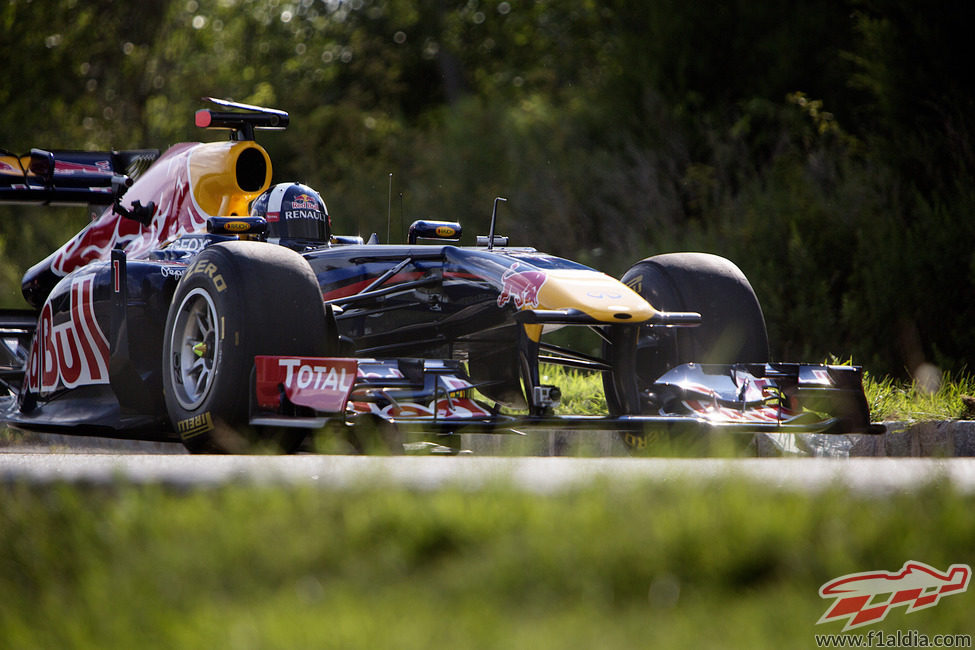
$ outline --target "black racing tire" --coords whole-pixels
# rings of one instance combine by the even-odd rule
[[[165,400],[171,424],[188,450],[195,453],[233,453],[252,450],[263,445],[276,451],[293,452],[305,436],[304,429],[261,429],[248,427],[253,359],[256,354],[327,356],[334,333],[330,331],[316,277],[307,261],[294,251],[268,243],[235,241],[209,246],[189,264],[173,296],[164,331],[162,368]]]
[[[699,312],[703,318],[700,326],[667,328],[644,326],[638,328],[616,325],[607,327],[604,354],[613,369],[602,377],[608,408],[612,415],[640,414],[647,410],[646,390],[665,372],[678,365],[690,362],[724,364],[743,362],[765,363],[770,358],[766,325],[759,301],[746,277],[734,263],[719,256],[703,253],[684,252],[653,256],[636,263],[622,276],[621,281],[642,296],[658,311]]]

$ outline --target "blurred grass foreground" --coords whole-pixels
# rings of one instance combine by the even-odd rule
[[[972,564],[975,497],[933,485],[916,493],[871,497],[836,489],[814,494],[772,490],[742,481],[694,482],[684,481],[597,483],[548,496],[518,492],[502,484],[473,493],[456,488],[425,492],[374,484],[341,490],[241,485],[194,491],[119,483],[111,487],[3,484],[0,489],[0,645],[5,648],[703,648],[813,648],[815,634],[840,632],[840,623],[815,625],[831,602],[818,597],[819,586],[841,575],[872,570],[896,571],[909,559],[944,570],[955,562]],[[872,629],[940,634],[972,633],[971,593],[946,598],[936,607],[909,614],[900,606]]]

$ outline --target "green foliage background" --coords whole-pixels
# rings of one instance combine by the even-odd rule
[[[301,179],[323,192],[339,231],[386,234],[388,175],[393,173],[393,231],[420,217],[460,219],[469,235],[486,232],[493,197],[507,196],[501,227],[515,242],[569,256],[617,275],[642,256],[676,250],[704,250],[728,256],[749,276],[765,308],[775,358],[817,360],[836,353],[880,373],[907,374],[925,362],[960,372],[975,352],[973,292],[973,90],[969,2],[882,0],[680,3],[668,1],[326,0],[10,0],[0,7],[0,47],[7,61],[0,82],[0,146],[20,153],[32,148],[137,148],[211,137],[193,129],[191,116],[206,95],[283,108],[293,115],[290,131],[261,137],[276,163],[275,180]],[[84,214],[0,207],[0,304],[20,307],[19,275],[84,224]]]

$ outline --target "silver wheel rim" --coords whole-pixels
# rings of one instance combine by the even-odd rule
[[[182,408],[193,411],[202,404],[211,390],[219,357],[217,322],[217,312],[212,300],[205,290],[198,288],[189,292],[180,303],[171,334],[171,357],[169,368],[175,398]]]

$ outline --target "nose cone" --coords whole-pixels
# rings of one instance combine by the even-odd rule
[[[540,289],[538,297],[538,308],[552,310],[572,308],[580,310],[598,321],[608,323],[633,323],[644,322],[652,318],[656,311],[649,303],[638,294],[617,280],[603,273],[588,270],[566,269],[546,271],[547,280]]]

